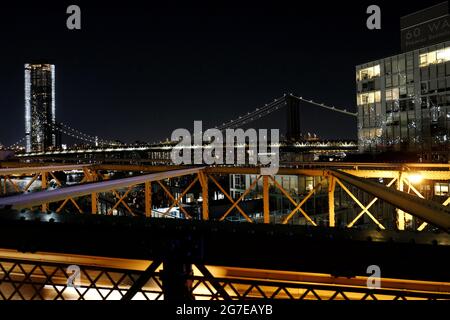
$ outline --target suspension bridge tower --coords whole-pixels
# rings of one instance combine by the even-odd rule
[[[286,99],[286,139],[289,141],[293,141],[301,139],[300,124],[300,101],[298,98],[291,96],[287,96]]]

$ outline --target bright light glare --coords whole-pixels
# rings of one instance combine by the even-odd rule
[[[415,184],[416,184],[420,183],[423,179],[422,175],[417,173],[412,174],[408,175],[408,179],[410,183]]]

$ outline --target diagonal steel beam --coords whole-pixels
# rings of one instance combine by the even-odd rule
[[[110,211],[110,215],[114,209],[115,209],[122,203],[131,214],[134,215],[133,211],[131,209],[124,200],[132,190],[134,186],[130,186],[125,193],[121,196],[120,195],[116,190],[113,190],[113,194],[119,199],[117,202]]]
[[[287,224],[296,212],[296,211],[300,211],[305,218],[314,226],[318,226],[301,207],[302,207],[305,202],[314,194],[319,186],[321,186],[324,181],[324,180],[320,181],[298,204],[281,185],[272,177],[270,177],[274,184],[288,199],[295,207],[288,215],[283,221],[282,224]]]
[[[198,175],[185,189],[177,199],[175,199],[175,200],[169,208],[169,209],[166,210],[165,214],[169,214],[171,209],[177,205],[178,205],[181,200],[191,189],[194,185],[199,179]]]
[[[369,217],[373,220],[375,224],[377,224],[380,229],[384,230],[385,228],[370,212],[367,207],[364,206],[357,198],[339,179],[335,179],[336,181],[341,187],[353,200],[356,203],[362,208],[364,212],[366,212]]]
[[[16,191],[18,193],[20,193],[21,192],[19,188],[16,184],[10,177],[11,176],[5,176],[6,179],[11,183],[13,187]],[[5,182],[6,184],[6,181]]]
[[[201,264],[196,264],[196,266],[206,279],[208,281],[209,281],[214,288],[220,295],[225,301],[231,301],[232,299],[224,288],[219,282],[211,273],[207,268],[207,267]]]
[[[234,200],[229,194],[211,174],[209,177],[218,188],[232,204],[236,204]],[[249,222],[253,222],[253,221],[241,208],[238,204],[235,207],[246,219]],[[248,190],[247,188],[246,192]],[[225,218],[224,216],[223,218]]]
[[[30,181],[25,187],[23,191],[25,192],[28,191],[28,190],[35,181],[39,178],[40,174],[40,172],[36,173]]]
[[[177,203],[177,200],[168,189],[161,181],[157,181],[157,182],[163,190],[173,202],[173,203]],[[180,205],[179,207],[180,209],[184,214],[186,218],[190,219],[192,218],[190,214],[186,211],[184,207]],[[163,213],[165,215],[171,210],[169,209],[168,211]]]
[[[250,193],[260,179],[261,177],[261,175],[259,175],[253,182],[235,202],[233,202],[232,206],[227,210],[219,220],[219,221],[223,221],[232,211],[245,197],[246,195]],[[251,221],[251,219],[245,214],[244,216],[246,219]]]
[[[444,230],[445,232],[450,233],[450,209],[438,203],[423,199],[417,197],[397,190],[393,190],[377,183],[359,178],[343,172],[333,170],[329,173],[341,180],[351,184],[391,204],[396,207],[409,213],[423,220]]]
[[[154,274],[157,268],[161,265],[161,261],[156,260],[158,261],[153,261],[141,275],[128,290],[126,294],[123,296],[121,300],[126,300],[124,301],[130,300],[136,295],[138,291],[142,289],[142,288],[149,280]]]
[[[370,203],[355,217],[353,221],[348,224],[347,227],[349,228],[353,227],[353,226],[363,215],[366,211],[369,215],[370,214],[368,210],[378,199],[377,197],[374,197]],[[387,185],[387,187],[390,187],[394,184],[397,179],[398,178],[393,178]]]

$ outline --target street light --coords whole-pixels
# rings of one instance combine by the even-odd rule
[[[409,182],[413,184],[420,184],[418,183],[422,182],[423,178],[421,174],[419,173],[411,173],[413,174],[409,174],[408,177]]]

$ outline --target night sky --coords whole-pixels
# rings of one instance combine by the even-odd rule
[[[0,142],[8,146],[24,136],[24,63],[41,59],[56,64],[57,121],[67,123],[91,135],[131,142],[138,140],[151,142],[171,135],[172,130],[182,127],[192,129],[194,120],[203,120],[206,126],[213,126],[236,117],[289,92],[324,103],[344,107],[355,112],[355,65],[400,53],[399,21],[401,16],[443,1],[316,1],[307,5],[302,1],[211,1],[207,2],[165,1],[157,4],[152,1],[38,1],[18,1],[2,2],[0,9]],[[356,118],[305,105],[302,111],[302,132],[314,132],[325,139],[356,139]],[[382,9],[382,29],[374,31],[366,29],[366,7],[377,3]],[[80,5],[82,13],[82,30],[73,31],[66,29],[66,8],[72,4]],[[284,112],[267,119],[262,125],[271,128],[284,127]]]

